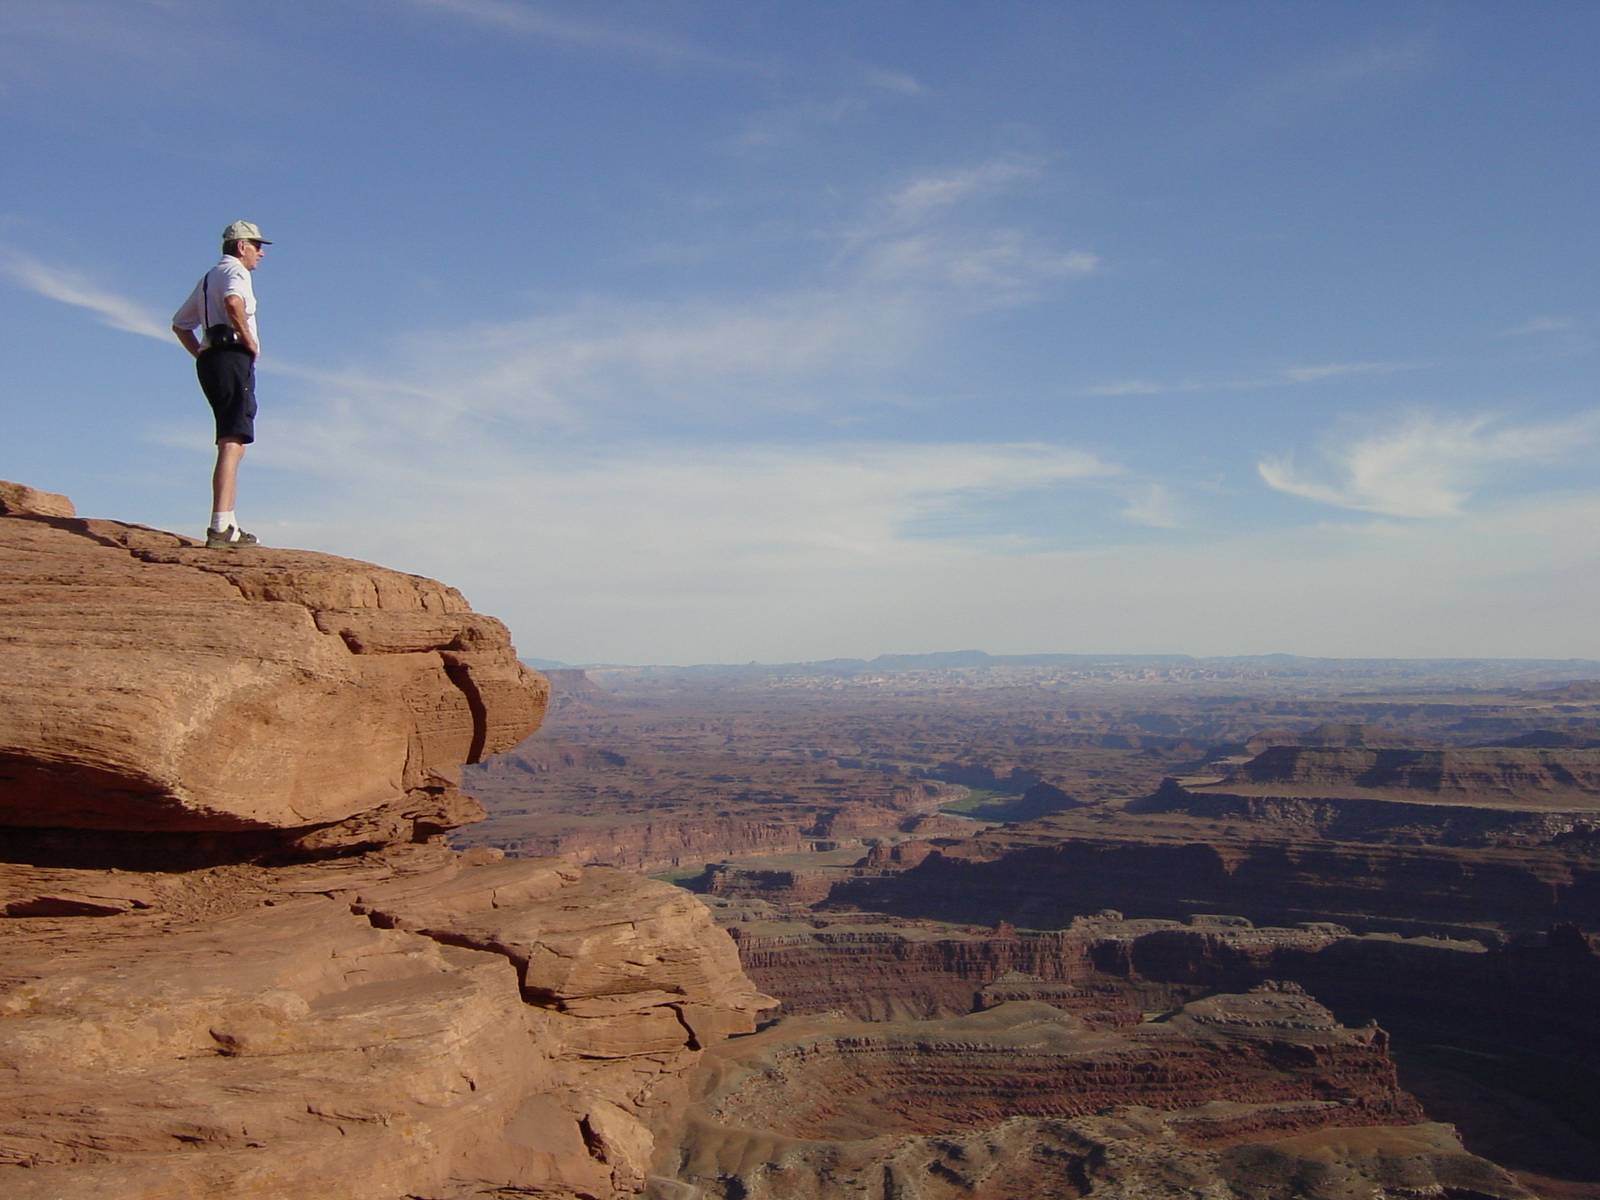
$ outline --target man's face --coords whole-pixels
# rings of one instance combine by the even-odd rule
[[[238,246],[238,256],[241,263],[249,270],[255,270],[265,252],[264,246],[259,242],[248,240],[240,242]]]

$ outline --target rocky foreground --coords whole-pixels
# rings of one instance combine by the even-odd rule
[[[638,1192],[657,1140],[704,1049],[747,1029],[767,1002],[742,974],[732,942],[685,892],[615,871],[449,851],[441,834],[481,811],[457,786],[460,766],[515,744],[539,725],[549,689],[518,663],[504,628],[442,584],[369,565],[296,551],[209,552],[174,534],[75,516],[66,498],[0,483],[0,667],[7,684],[0,736],[0,1195],[25,1198],[610,1196]]]

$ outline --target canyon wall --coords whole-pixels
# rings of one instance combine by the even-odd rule
[[[491,846],[519,856],[558,856],[575,861],[648,872],[676,870],[723,859],[825,852],[888,834],[967,792],[960,786],[929,780],[911,781],[877,772],[852,772],[846,785],[832,763],[787,758],[776,762],[741,757],[738,736],[695,734],[705,743],[675,750],[652,744],[649,731],[635,731],[625,754],[598,744],[581,746],[546,733],[467,773],[471,789],[490,809],[489,819],[453,837],[459,846]],[[575,688],[567,709],[587,709],[596,690],[569,679],[566,685]]]
[[[837,1011],[860,1019],[953,1016],[1008,999],[1042,998],[1101,1024],[1122,1024],[1205,993],[1248,990],[1274,979],[1301,985],[1349,1021],[1375,1019],[1386,1028],[1427,1029],[1432,1035],[1579,1062],[1600,1063],[1600,1033],[1590,1018],[1600,987],[1600,941],[1568,925],[1502,945],[1353,933],[1329,922],[1290,928],[1258,927],[1243,918],[1213,916],[1177,921],[1126,918],[1116,912],[1076,919],[1065,929],[1038,932],[939,925],[866,914],[779,914],[756,901],[713,902],[713,910],[732,934],[747,972],[762,990],[783,998],[783,1012],[800,1015]]]
[[[1562,922],[1600,929],[1600,751],[1582,748],[1485,747],[1441,750],[1283,744],[1266,734],[1255,757],[1218,763],[1213,774],[1166,779],[1151,794],[1123,804],[1074,809],[958,842],[936,843],[901,870],[882,860],[837,882],[831,903],[937,919],[1054,927],[1107,906],[1143,917],[1177,918],[1204,912],[1240,914],[1265,925],[1329,919],[1363,931],[1496,937],[1539,932]]]
[[[1541,931],[1561,922],[1600,929],[1600,858],[1542,850],[1389,845],[1245,836],[1217,821],[1210,829],[1189,821],[1182,827],[1130,820],[1114,824],[1049,818],[1049,838],[1005,831],[935,851],[905,872],[858,873],[835,884],[830,902],[913,917],[1049,928],[1110,906],[1140,916],[1179,919],[1196,912],[1241,914],[1260,924],[1292,925],[1303,921],[1332,920],[1361,931],[1486,936]]]
[[[1018,1000],[952,1019],[884,1024],[809,1018],[788,1021],[712,1051],[679,1135],[660,1149],[651,1194],[663,1200],[815,1200],[844,1195],[880,1200],[997,1199],[1026,1196],[1227,1196],[1250,1200],[1289,1196],[1428,1195],[1523,1198],[1531,1196],[1507,1173],[1465,1152],[1450,1127],[1427,1123],[1417,1102],[1400,1087],[1381,1028],[1347,1028],[1297,988],[1276,983],[1244,994],[1218,994],[1183,1005],[1156,1021],[1105,1027],[1047,1003]]]

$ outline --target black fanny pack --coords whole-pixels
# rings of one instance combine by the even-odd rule
[[[219,324],[206,327],[206,350],[230,349],[247,351],[247,346],[238,331],[231,324]]]

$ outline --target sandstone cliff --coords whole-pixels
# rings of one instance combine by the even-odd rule
[[[65,498],[0,484],[0,666],[7,688],[0,716],[0,1173],[0,1194],[21,1198],[610,1196],[638,1191],[659,1130],[679,1106],[687,1072],[705,1047],[752,1026],[766,1000],[744,978],[732,943],[687,894],[618,872],[447,849],[441,834],[482,811],[456,787],[460,766],[518,742],[539,724],[549,689],[518,663],[504,627],[437,582],[323,555],[291,551],[208,552],[168,532],[75,517]]]
[[[431,580],[320,554],[293,551],[209,552],[176,535],[115,522],[40,515],[0,519],[0,603],[6,611],[5,662],[9,701],[0,712],[0,824],[33,828],[100,830],[144,834],[248,835],[321,848],[382,844],[456,825],[480,811],[455,788],[459,765],[513,745],[537,725],[549,687],[517,662],[503,624],[473,612],[458,592]]]

